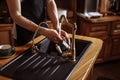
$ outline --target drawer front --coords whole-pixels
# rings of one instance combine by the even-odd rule
[[[108,37],[108,33],[106,31],[103,31],[99,32],[91,32],[89,35],[89,36],[98,38],[103,39],[109,38]]]
[[[104,31],[108,32],[109,30],[110,24],[112,23],[97,23],[99,24],[94,24],[90,25],[90,32],[95,32]]]
[[[94,26],[93,26],[90,28],[90,32],[94,32],[103,31],[107,31],[107,29],[108,31],[107,26],[103,25],[102,26],[96,25]]]
[[[116,21],[118,22],[113,22],[112,29],[112,30],[111,34],[114,35],[120,35],[120,21]]]
[[[99,38],[103,37],[107,37],[110,33],[110,26],[111,28],[110,24],[112,23],[100,23],[96,24],[93,24],[89,26],[89,36],[95,37],[99,37]]]

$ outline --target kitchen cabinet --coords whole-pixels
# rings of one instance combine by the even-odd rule
[[[112,25],[111,36],[112,34],[111,41],[111,55],[113,59],[115,58],[119,58],[120,56],[120,21],[115,21],[111,23],[113,24]]]
[[[15,45],[14,44],[14,42],[12,32],[13,25],[11,24],[0,24],[0,45],[5,44]]]
[[[120,16],[108,16],[97,18],[87,18],[82,15],[78,14],[78,22],[77,20],[78,29],[77,34],[82,35],[84,35],[98,38],[102,39],[104,41],[101,52],[98,57],[96,63],[99,63],[108,61],[113,60],[120,59]]]

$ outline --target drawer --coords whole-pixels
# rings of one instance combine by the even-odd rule
[[[112,35],[119,35],[120,34],[120,30],[113,30],[112,33]]]
[[[111,34],[114,35],[120,35],[120,21],[116,22],[113,22],[112,29],[112,30]]]
[[[90,26],[90,32],[97,32],[104,31],[109,32],[110,23],[102,23],[98,24],[94,24]]]
[[[103,39],[108,37],[108,33],[106,31],[103,31],[99,32],[92,32],[88,35],[92,37],[102,38]]]
[[[90,30],[92,32],[105,31],[107,31],[107,27],[105,26],[99,26],[95,25],[97,26],[92,26]]]

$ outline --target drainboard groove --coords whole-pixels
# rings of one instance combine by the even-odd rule
[[[51,68],[52,67],[48,67],[42,74],[43,75],[47,73],[45,72],[48,72]]]
[[[27,62],[37,55],[37,53],[33,55],[25,61],[19,65],[16,69],[16,70],[21,67]]]
[[[34,63],[36,63],[34,62],[41,58],[41,56],[39,56],[30,63],[26,66],[25,67],[24,69],[26,69],[31,65]]]
[[[46,66],[52,59],[49,59],[42,67],[42,68]]]
[[[38,65],[39,67],[39,64],[43,62],[46,58],[45,56],[41,61],[40,61],[34,66],[33,67],[34,70]]]
[[[60,65],[58,65],[52,72],[49,76],[50,77],[59,69]]]
[[[49,69],[50,71],[54,64],[55,65],[57,62],[58,61],[54,59],[56,58],[51,58],[42,66],[43,67],[36,72],[39,72],[43,74],[41,75],[43,75],[47,72],[49,72]],[[41,71],[42,68],[42,72]]]

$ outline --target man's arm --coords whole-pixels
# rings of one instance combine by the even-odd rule
[[[35,31],[37,27],[37,25],[30,20],[22,16],[21,11],[21,4],[20,0],[7,0],[7,2],[10,14],[15,23],[23,27],[24,28],[29,29],[27,30]]]
[[[61,29],[59,25],[59,21],[58,16],[57,8],[56,4],[54,0],[46,0],[46,4],[47,12],[49,17],[52,22],[54,29],[58,30],[58,32],[60,28]]]
[[[14,22],[22,27],[26,29],[34,32],[36,29],[37,31],[38,25],[33,22],[32,21],[28,19],[23,16],[22,17],[21,10],[21,2],[20,1],[22,0],[7,0],[7,4],[9,9],[10,14]],[[56,43],[60,43],[58,42],[62,40],[61,39],[60,35],[58,35],[57,31],[53,29],[51,29],[40,27],[38,33],[47,37],[51,40],[55,42]]]
[[[46,4],[48,15],[53,24],[54,29],[56,29],[62,38],[62,39],[66,41],[70,44],[70,40],[68,35],[67,34],[64,30],[61,30],[61,26],[59,26],[59,22],[58,15],[57,8],[56,4],[54,0],[46,0]]]

